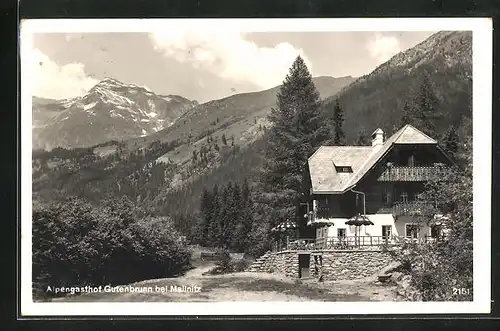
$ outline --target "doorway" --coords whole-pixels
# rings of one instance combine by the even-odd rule
[[[299,254],[299,278],[306,278],[310,277],[310,254]]]
[[[382,225],[382,236],[384,240],[390,238],[392,234],[392,226],[390,225]]]

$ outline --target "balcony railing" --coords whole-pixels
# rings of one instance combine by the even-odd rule
[[[273,247],[273,251],[313,251],[321,250],[348,249],[366,249],[370,247],[391,246],[401,245],[401,244],[410,242],[415,243],[426,243],[438,241],[442,238],[435,238],[427,236],[421,238],[390,236],[346,236],[342,237],[326,237],[314,239],[299,239],[287,242],[280,245],[275,244]]]
[[[393,204],[392,213],[394,217],[405,216],[423,216],[435,214],[435,210],[432,202],[426,201],[410,201],[408,202],[396,202]]]
[[[386,168],[378,178],[378,181],[386,182],[390,181],[417,182],[425,181],[442,178],[449,173],[449,169],[445,167],[439,166],[417,167],[410,167],[392,166]]]

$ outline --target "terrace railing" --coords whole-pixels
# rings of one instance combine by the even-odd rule
[[[292,241],[289,242],[288,246],[288,250],[312,250],[316,249],[316,240],[314,239],[309,239],[303,238],[305,239],[299,239]]]
[[[381,174],[378,178],[378,181],[386,182],[390,181],[417,182],[425,181],[442,178],[449,173],[449,169],[445,167],[439,166],[424,166],[420,167],[414,166],[415,167],[405,166],[392,166],[386,168]]]
[[[419,216],[432,215],[436,213],[432,202],[426,201],[408,201],[406,202],[396,202],[393,204],[392,213],[394,217],[405,216]]]
[[[273,247],[273,251],[312,251],[319,250],[342,249],[365,249],[370,247],[391,246],[400,245],[404,243],[425,243],[439,241],[441,238],[432,238],[428,236],[417,238],[393,236],[347,236],[343,237],[327,237],[312,239],[307,238],[294,240],[287,243],[287,244]]]

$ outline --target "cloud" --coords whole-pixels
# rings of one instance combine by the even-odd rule
[[[164,31],[152,33],[150,37],[156,51],[160,52],[165,56],[182,63],[190,64],[194,68],[206,70],[224,79],[239,83],[247,82],[262,88],[270,88],[282,83],[297,55],[301,55],[312,73],[312,66],[302,49],[297,49],[289,43],[281,43],[271,47],[260,47],[255,43],[244,39],[244,34],[238,31],[223,31],[209,30],[205,31],[169,30],[165,29]]]
[[[402,50],[399,40],[395,37],[389,36],[384,36],[380,33],[376,33],[375,38],[368,43],[367,48],[371,56],[378,60],[379,64],[387,61],[393,56],[398,53]]]
[[[99,82],[85,73],[85,69],[83,63],[70,63],[61,66],[54,62],[47,56],[38,49],[33,49],[25,56],[29,57],[27,62],[32,91],[32,95],[45,98],[58,99],[70,98],[84,95],[91,88]]]
[[[83,35],[79,33],[67,33],[63,35],[65,36],[64,37],[66,42],[70,42],[71,41],[82,37]]]

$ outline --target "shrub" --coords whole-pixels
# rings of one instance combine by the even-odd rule
[[[207,274],[215,275],[218,274],[225,274],[235,272],[242,272],[246,270],[250,265],[251,261],[247,259],[240,259],[236,261],[231,260],[230,254],[225,250],[219,250],[217,252],[220,258],[217,262],[216,266],[208,271]]]
[[[419,291],[424,301],[455,301],[468,301],[472,300],[472,270],[470,267],[472,264],[472,249],[461,246],[460,242],[454,241],[445,241],[440,243],[424,244],[414,244],[410,243],[406,244],[401,248],[396,250],[388,250],[397,261],[401,262],[401,272],[411,276],[410,283],[413,287]],[[470,289],[469,293],[457,295],[452,289],[457,288]]]
[[[229,252],[226,250],[217,250],[215,253],[217,254],[218,258],[216,265],[216,266],[209,271],[209,274],[223,274],[232,272],[232,267],[231,258]]]
[[[35,299],[41,299],[46,296],[52,296],[53,292],[46,292],[47,287],[122,284],[150,278],[165,277],[177,274],[189,265],[190,255],[185,245],[178,240],[179,235],[168,218],[156,218],[144,217],[142,211],[136,208],[126,198],[105,200],[99,206],[95,207],[80,199],[72,198],[64,202],[41,203],[35,200],[33,208],[33,295]]]
[[[436,300],[457,301],[471,301],[473,297],[473,212],[472,204],[473,200],[472,153],[472,137],[467,137],[465,146],[457,156],[462,164],[461,168],[455,167],[449,175],[437,179],[428,183],[425,198],[429,201],[434,201],[440,211],[447,216],[441,220],[442,226],[446,231],[443,240],[439,242],[422,245],[407,243],[403,245],[401,249],[392,251],[394,257],[401,262],[405,272],[411,276],[411,284],[420,292],[424,301]],[[432,222],[433,217],[432,213],[427,216],[427,222]],[[459,293],[453,289],[459,289]]]
[[[247,270],[250,266],[251,265],[251,261],[243,258],[239,260],[235,262],[234,261],[233,270],[235,272],[243,272]]]

